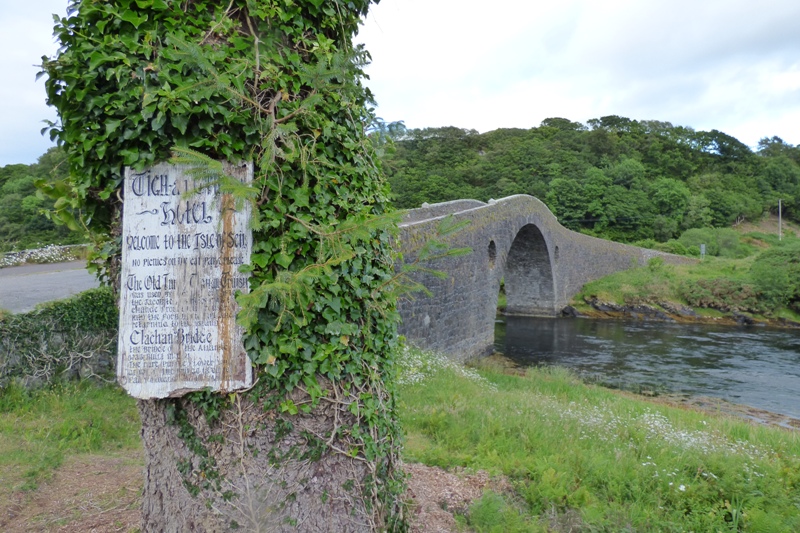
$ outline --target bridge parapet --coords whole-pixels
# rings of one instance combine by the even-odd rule
[[[433,204],[425,204],[421,207],[407,211],[401,226],[448,215],[474,208],[489,205],[484,202],[473,200],[465,199]]]

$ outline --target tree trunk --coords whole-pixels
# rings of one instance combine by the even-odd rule
[[[252,401],[247,395],[235,394],[225,400],[229,407],[220,410],[219,418],[210,423],[195,402],[180,400],[139,401],[146,461],[142,530],[146,532],[177,532],[260,531],[357,532],[382,530],[382,514],[369,486],[373,466],[362,458],[346,454],[348,444],[336,438],[328,445],[325,441],[337,428],[352,427],[356,418],[340,403],[323,399],[317,408],[306,414],[283,416]],[[298,406],[309,399],[302,393],[294,393],[292,399]]]
[[[139,402],[147,460],[143,510],[143,531],[366,531],[404,527],[399,500],[404,485],[395,470],[400,430],[393,404],[393,362],[397,346],[393,253],[387,189],[365,127],[374,118],[368,106],[370,95],[361,82],[367,54],[351,40],[373,0],[350,0],[346,2],[241,0],[114,2],[71,0],[69,16],[57,21],[55,31],[61,47],[55,59],[46,61],[48,102],[57,107],[61,121],[50,132],[67,150],[71,178],[56,193],[64,207],[56,214],[72,227],[83,227],[102,236],[95,260],[105,262],[108,282],[119,288],[119,219],[112,215],[120,200],[121,169],[132,166],[141,170],[168,160],[175,149],[201,167],[204,161],[254,161],[255,176],[251,187],[232,186],[234,198],[253,205],[253,254],[249,268],[250,291],[238,295],[238,323],[246,332],[242,340],[260,382],[248,393],[192,392],[182,398]]]

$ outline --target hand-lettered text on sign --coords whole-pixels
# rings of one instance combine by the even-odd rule
[[[213,181],[199,181],[192,176],[188,167],[163,163],[142,172],[125,169],[118,367],[118,379],[131,396],[144,399],[180,396],[188,392],[206,389],[229,391],[249,387],[252,383],[252,369],[242,343],[243,330],[236,324],[237,305],[234,297],[237,291],[248,292],[248,275],[240,272],[238,267],[249,262],[252,245],[249,205],[237,206],[231,194],[222,194]],[[252,182],[252,164],[224,165],[226,175],[247,183]]]

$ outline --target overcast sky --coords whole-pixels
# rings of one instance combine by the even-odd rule
[[[373,57],[368,84],[378,100],[377,115],[388,121],[403,120],[409,128],[452,126],[487,131],[502,127],[531,128],[550,116],[581,122],[607,115],[667,121],[701,130],[719,129],[754,147],[761,137],[777,135],[792,144],[800,144],[800,4],[799,0],[561,0],[552,3],[536,0],[382,0],[370,13],[358,39],[365,42]],[[33,162],[51,145],[48,138],[39,135],[43,119],[55,119],[55,113],[45,106],[44,80],[34,81],[41,55],[54,53],[52,13],[65,13],[67,0],[35,0],[28,2],[1,0],[0,15],[0,165]]]

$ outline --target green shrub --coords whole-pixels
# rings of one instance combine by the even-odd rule
[[[725,312],[740,312],[763,313],[768,309],[758,297],[758,292],[755,286],[740,280],[725,278],[717,278],[713,279],[702,279],[683,282],[680,288],[681,295],[690,306],[715,309]]]
[[[718,254],[720,257],[733,258],[743,258],[752,254],[755,248],[742,242],[740,234],[731,228],[720,228],[715,230],[716,238],[718,249]]]
[[[657,249],[658,244],[659,244],[656,240],[652,239],[643,239],[645,240],[640,240],[633,243],[633,245],[643,248],[652,249]]]
[[[6,387],[10,382],[17,380],[27,385],[43,385],[67,379],[92,376],[107,377],[114,374],[118,317],[118,313],[113,294],[109,288],[99,288],[87,291],[71,298],[50,303],[30,313],[18,314],[5,314],[0,316],[0,387]]]
[[[86,331],[101,331],[117,328],[119,315],[114,294],[109,287],[101,287],[83,292],[71,298],[50,302],[41,306],[39,311],[33,312],[42,315],[48,315],[61,323],[64,328],[76,328]]]
[[[513,506],[506,502],[503,496],[492,491],[488,491],[470,507],[468,521],[473,530],[480,533],[516,533],[545,531],[545,529],[530,521]]]
[[[715,232],[713,228],[694,228],[686,231],[678,238],[679,242],[688,248],[692,246],[700,247],[700,245],[705,244],[707,255],[715,256],[719,255],[719,249]]]
[[[680,255],[688,255],[687,249],[681,242],[671,239],[666,242],[662,243],[658,243],[655,247],[655,249],[663,252]]]
[[[754,261],[750,271],[750,275],[761,299],[772,308],[787,306],[795,310],[800,310],[800,241],[792,240],[781,246],[774,247],[760,254]]]
[[[687,255],[695,255],[688,251],[696,246],[699,253],[695,254],[699,256],[700,245],[706,244],[706,254],[710,256],[718,256],[728,258],[743,258],[752,255],[756,249],[754,246],[744,243],[740,234],[736,231],[730,228],[694,228],[688,230],[682,234],[678,240],[687,250]]]

